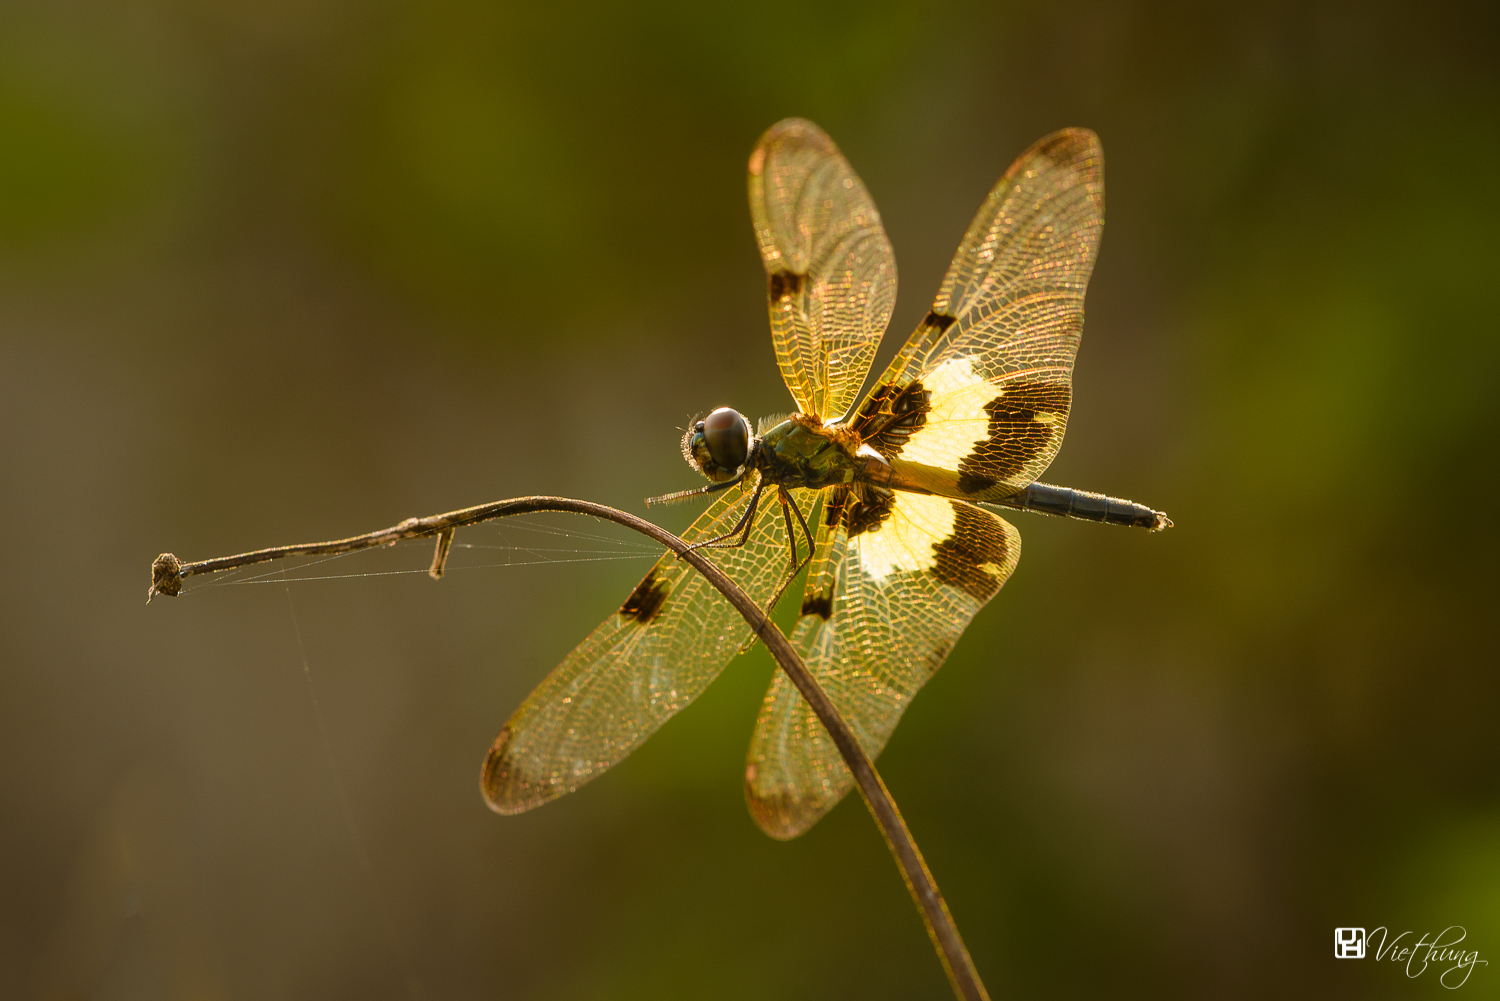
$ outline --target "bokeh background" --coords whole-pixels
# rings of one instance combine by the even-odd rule
[[[1162,536],[1017,515],[1026,546],[1019,570],[908,713],[881,763],[995,997],[1445,997],[1438,973],[1331,957],[1335,925],[1433,932],[1461,924],[1484,960],[1461,991],[1500,997],[1500,772],[1496,627],[1500,133],[1494,4],[857,3],[744,7],[253,0],[15,1],[0,9],[0,991],[14,998],[772,998],[945,996],[946,983],[887,851],[857,798],[792,844],[764,838],[741,802],[742,758],[771,662],[756,650],[624,764],[579,793],[521,818],[490,814],[475,782],[488,742],[531,687],[625,595],[650,561],[503,547],[630,552],[589,522],[473,531],[440,585],[424,578],[426,544],[298,569],[292,585],[211,587],[145,606],[149,560],[165,549],[189,559],[375,529],[407,517],[523,493],[573,494],[643,512],[642,497],[695,483],[675,444],[685,419],[725,402],[754,415],[789,409],[771,352],[742,171],[758,134],[784,115],[813,117],[835,137],[874,193],[897,253],[903,289],[883,360],[920,317],[973,210],[1016,153],[1056,127],[1093,127],[1107,151],[1108,223],[1092,288],[1070,435],[1047,479],[1165,508],[1178,526]]]

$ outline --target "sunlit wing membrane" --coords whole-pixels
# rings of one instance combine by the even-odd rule
[[[483,766],[481,785],[489,806],[501,813],[521,813],[578,788],[624,758],[673,715],[696,698],[745,644],[751,629],[730,605],[702,576],[669,552],[658,562],[615,613],[602,623],[537,687],[501,730]],[[776,504],[762,504],[746,545],[740,548],[703,550],[757,603],[767,603],[789,568],[789,549],[781,513]],[[743,514],[754,487],[753,481],[717,499],[682,536],[690,542],[725,534]],[[815,498],[811,491],[793,490],[804,511]]]
[[[749,196],[753,223],[766,272],[773,342],[780,371],[800,411],[826,420],[842,417],[855,401],[891,315],[897,289],[894,256],[868,191],[829,137],[812,122],[789,118],[772,127],[758,143],[749,162]]]
[[[825,502],[813,563],[793,643],[872,759],[881,752],[915,693],[938,669],[976,612],[995,594],[1015,568],[1020,553],[1020,534],[1005,520],[966,503],[938,497],[857,487],[834,489]],[[787,839],[805,832],[849,791],[854,780],[813,711],[782,672],[777,672],[764,700],[750,748],[746,773],[747,799],[756,822],[772,837]]]
[[[1042,139],[1019,157],[995,186],[968,229],[929,312],[861,406],[852,424],[862,437],[890,460],[901,482],[949,496],[985,501],[1007,496],[1036,479],[1052,461],[1062,441],[1071,400],[1071,374],[1082,331],[1084,295],[1097,252],[1103,221],[1103,159],[1097,137],[1088,130],[1068,129]]]

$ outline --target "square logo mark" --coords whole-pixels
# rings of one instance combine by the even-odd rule
[[[1353,958],[1365,958],[1366,934],[1364,928],[1335,928],[1335,956],[1342,959]]]

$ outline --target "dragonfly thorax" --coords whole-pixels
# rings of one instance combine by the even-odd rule
[[[855,479],[858,464],[855,454],[859,446],[858,436],[843,424],[826,425],[816,419],[798,414],[766,432],[754,450],[754,464],[769,481],[785,486],[818,489],[851,482]]]

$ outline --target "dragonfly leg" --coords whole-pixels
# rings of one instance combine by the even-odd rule
[[[813,553],[813,541],[804,516],[796,502],[784,488],[778,486],[778,500],[781,505],[789,540],[791,559],[788,572],[766,607],[768,617],[788,587],[803,567],[811,560]],[[791,518],[794,511],[808,543],[806,559],[802,559],[799,554],[796,531]]]
[[[646,498],[645,503],[649,506],[656,504],[670,504],[718,492],[740,484],[748,473],[743,473],[733,479],[722,483],[714,483],[703,487],[678,491],[659,496]]]
[[[787,499],[792,511],[795,513],[803,531],[807,543],[809,560],[811,559],[815,545],[807,520],[801,511],[794,498],[788,494]]]
[[[747,510],[729,532],[716,538],[693,543],[683,552],[687,552],[702,548],[739,548],[747,542],[761,495],[766,483],[763,477],[758,483]],[[735,542],[725,542],[737,535],[741,537]]]

